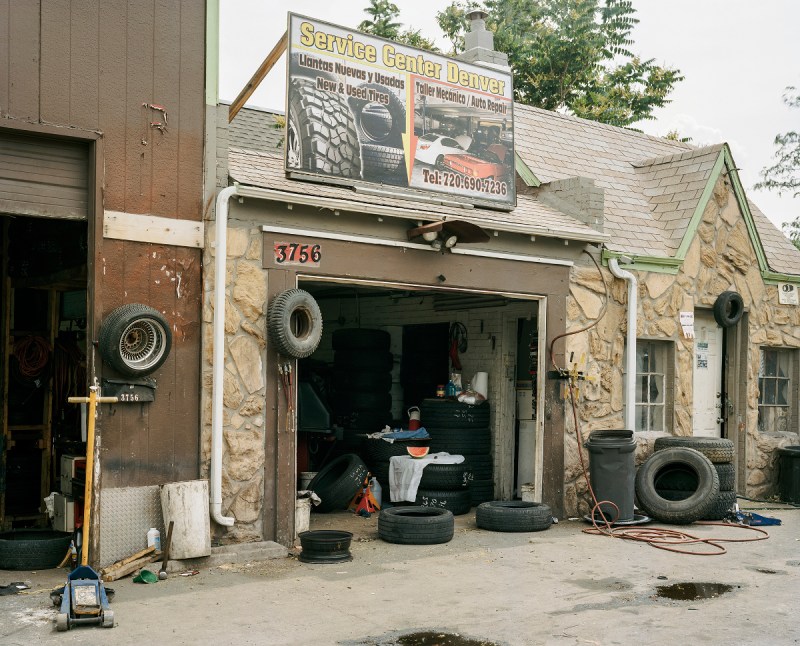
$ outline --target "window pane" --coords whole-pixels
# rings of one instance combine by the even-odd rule
[[[790,373],[790,364],[791,356],[789,351],[779,351],[777,354],[777,361],[778,365],[777,374],[781,377],[788,378]]]
[[[647,406],[636,406],[636,413],[635,417],[636,423],[636,431],[644,431],[648,430],[647,421]]]
[[[765,352],[765,357],[764,376],[775,376],[777,373],[777,360],[776,351],[769,350]]]
[[[647,376],[639,376],[636,381],[636,403],[645,403],[647,399],[645,399],[647,391]]]
[[[664,400],[664,379],[663,375],[652,375],[650,379],[650,397],[649,402],[662,404]]]
[[[644,372],[648,372],[648,344],[644,343],[637,343],[637,372],[641,373]]]
[[[758,384],[759,392],[758,401],[759,405],[764,404],[764,396],[765,392],[764,389],[765,387],[763,378],[758,378]]]
[[[788,397],[789,384],[788,380],[781,380],[776,382],[776,404],[782,406],[788,406],[789,402]]]
[[[664,411],[662,406],[653,406],[650,408],[651,414],[651,421],[650,430],[659,431],[663,431],[664,429],[663,419],[664,415]]]
[[[775,379],[763,379],[763,385],[764,389],[763,394],[763,403],[766,405],[773,405],[776,403],[775,384]]]

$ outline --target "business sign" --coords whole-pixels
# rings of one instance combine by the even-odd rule
[[[287,172],[307,173],[339,183],[358,180],[395,187],[417,189],[502,208],[515,206],[512,83],[510,73],[474,65],[290,13],[289,20],[286,162]]]

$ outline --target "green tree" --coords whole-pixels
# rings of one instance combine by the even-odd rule
[[[777,191],[778,195],[789,194],[796,198],[800,195],[800,131],[790,131],[776,136],[774,142],[777,149],[774,155],[775,163],[761,170],[762,181],[755,185],[755,189],[764,189]],[[800,216],[792,221],[783,225],[784,231],[794,245],[800,249]],[[786,87],[783,97],[783,101],[789,108],[800,108],[800,93],[794,86]]]
[[[439,51],[433,41],[422,35],[421,30],[410,28],[402,30],[403,25],[398,20],[400,11],[397,5],[387,0],[370,0],[370,5],[363,10],[372,18],[362,21],[357,28],[363,32],[397,41],[418,48],[434,51]]]
[[[514,75],[514,92],[516,101],[551,110],[566,110],[577,116],[618,126],[629,126],[643,119],[653,119],[652,111],[669,102],[668,96],[682,77],[679,70],[657,65],[653,59],[645,59],[633,53],[631,31],[638,22],[631,0],[489,0],[485,0],[487,28],[494,32],[496,50],[507,53]],[[438,24],[453,45],[453,54],[463,50],[463,36],[467,29],[467,3],[458,0],[437,15]]]

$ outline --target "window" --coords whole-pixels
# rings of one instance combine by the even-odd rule
[[[793,402],[792,391],[794,387],[792,377],[795,369],[794,351],[786,349],[762,348],[760,354],[758,412],[758,426],[760,432],[796,432],[796,424],[792,423],[793,411]]]
[[[666,427],[666,408],[665,404],[667,392],[668,360],[670,344],[665,342],[639,340],[636,346],[636,400],[635,419],[636,431],[664,431]]]

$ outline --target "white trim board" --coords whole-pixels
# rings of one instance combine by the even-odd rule
[[[203,222],[164,217],[145,214],[139,214],[111,211],[104,211],[103,232],[105,238],[117,239],[196,248],[204,248],[204,226]]]

